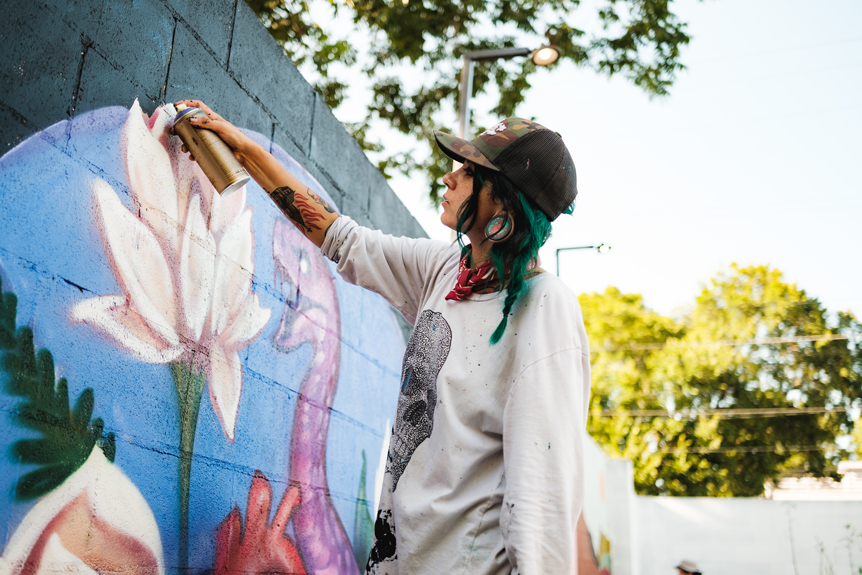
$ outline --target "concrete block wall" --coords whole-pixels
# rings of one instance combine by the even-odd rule
[[[415,237],[427,236],[373,165],[242,0],[39,0],[10,2],[5,8],[7,22],[0,32],[0,85],[0,156],[31,135],[55,123],[103,107],[120,105],[129,108],[137,98],[144,113],[152,113],[160,103],[193,97],[209,103],[220,114],[240,127],[258,132],[282,148],[319,181],[345,213],[361,223],[390,233]]]
[[[309,187],[361,223],[397,235],[424,236],[422,229],[242,0],[37,0],[7,3],[0,35],[0,504],[0,574],[55,572],[202,573],[206,572],[361,573],[373,532],[377,495],[401,377],[403,322],[380,297],[342,282],[329,262],[292,227],[256,183],[227,196],[218,196],[169,132],[163,102],[199,97],[252,136]]]

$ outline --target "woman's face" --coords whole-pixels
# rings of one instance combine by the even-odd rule
[[[443,196],[441,222],[452,230],[457,228],[458,213],[462,205],[469,199],[473,192],[474,166],[471,162],[465,162],[460,168],[444,176],[442,180],[447,189]],[[482,188],[479,200],[478,213],[473,225],[470,230],[464,230],[472,242],[476,240],[470,236],[474,230],[482,231],[490,218],[494,216],[499,210],[499,202],[493,199],[490,188],[486,185]]]

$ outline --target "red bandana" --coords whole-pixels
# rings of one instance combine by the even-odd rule
[[[490,259],[476,268],[468,268],[467,263],[470,254],[465,254],[460,261],[456,285],[454,289],[446,296],[446,300],[460,301],[470,295],[476,287],[482,288],[488,284],[496,275],[496,271]]]

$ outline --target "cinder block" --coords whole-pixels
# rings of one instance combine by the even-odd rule
[[[427,235],[415,219],[390,187],[387,180],[375,167],[371,166],[372,171],[369,175],[370,185],[369,210],[369,216],[377,228],[388,234],[399,236],[418,237],[427,237]]]
[[[79,33],[64,23],[56,11],[47,6],[30,2],[14,2],[7,5],[4,11],[6,15],[4,24],[0,30],[0,99],[30,123],[33,130],[40,129],[68,116],[78,78],[78,68],[81,61],[82,43]],[[11,114],[3,113],[0,128],[4,134],[15,124],[21,125],[20,118],[14,118]]]
[[[237,4],[237,14],[230,57],[229,69],[233,75],[248,92],[255,95],[270,114],[279,120],[279,128],[286,131],[303,153],[307,155],[311,127],[314,92],[312,88],[286,56],[281,46],[271,37],[255,14],[243,0]]]
[[[367,215],[370,184],[369,168],[373,168],[362,150],[318,95],[315,95],[316,101],[312,131],[310,157],[324,173],[328,175],[340,190],[344,197],[343,212],[355,218],[363,214]]]
[[[110,2],[106,3],[101,20],[101,24],[93,37],[94,47],[106,61],[122,73],[128,80],[142,88],[148,99],[157,101],[162,97],[171,53],[171,45],[175,23],[174,17],[160,0],[135,0],[135,2]]]
[[[137,97],[144,112],[152,113],[159,104],[156,100],[149,97],[141,87],[130,81],[126,75],[104,59],[101,55],[94,50],[90,49],[86,53],[76,109],[76,115],[102,107],[118,105],[129,108]]]
[[[42,4],[52,9],[66,24],[74,29],[80,34],[84,34],[92,38],[97,34],[102,22],[102,15],[106,5],[106,0],[45,0],[34,4]]]
[[[392,221],[392,210],[394,202],[401,203],[389,186],[384,176],[376,170],[370,175],[369,212],[369,216],[377,228],[388,234],[398,235]]]
[[[416,219],[408,211],[409,219],[405,222],[406,226],[403,235],[410,237],[414,237],[418,238],[423,237],[429,237],[426,231]]]
[[[237,3],[244,0],[164,0],[177,14],[201,39],[215,56],[219,64],[223,67],[227,65]]]
[[[200,99],[225,118],[239,127],[247,128],[267,135],[271,133],[272,120],[265,112],[240,86],[201,45],[188,30],[185,25],[181,24],[177,26],[174,38],[173,52],[167,84],[166,101],[171,102],[186,98]]]
[[[29,121],[13,108],[0,100],[0,157],[16,146],[35,132],[34,131],[33,123]]]
[[[329,195],[334,202],[339,212],[343,213],[343,196],[341,192],[334,184],[329,177],[325,174],[300,150],[282,127],[276,122],[273,141],[286,152],[313,176]]]

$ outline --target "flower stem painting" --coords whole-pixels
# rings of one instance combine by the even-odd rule
[[[374,462],[386,449],[386,431],[396,407],[404,337],[392,309],[379,297],[343,282],[328,261],[286,219],[256,183],[221,197],[170,132],[170,114],[158,107],[149,116],[136,103],[84,112],[44,129],[0,157],[0,220],[0,395],[0,437],[7,438],[0,461],[0,540],[0,573],[237,573],[360,574],[370,545],[373,487],[382,471]],[[246,132],[311,189],[336,207],[337,203],[302,165],[262,134]]]
[[[170,136],[170,115],[161,109],[146,123],[137,101],[130,111],[123,130],[123,151],[130,187],[138,213],[126,208],[108,184],[97,180],[93,187],[99,230],[123,294],[101,296],[84,301],[73,309],[73,318],[90,324],[115,338],[117,343],[144,360],[168,365],[176,387],[180,419],[180,528],[179,553],[181,563],[188,554],[188,523],[189,485],[199,407],[205,382],[209,382],[210,399],[228,440],[233,441],[242,385],[242,367],[238,353],[258,336],[270,317],[270,310],[262,308],[250,285],[254,268],[251,208],[245,207],[245,188],[221,198],[197,166],[181,150],[177,138]]]

